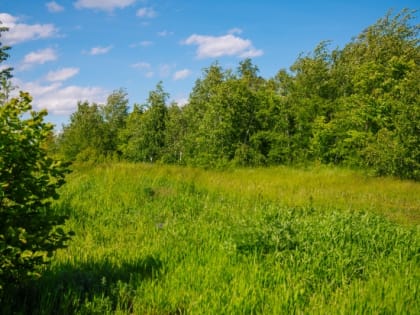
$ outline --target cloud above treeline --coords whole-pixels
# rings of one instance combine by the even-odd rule
[[[51,48],[44,48],[46,49],[42,49],[35,51],[31,52],[25,55],[23,60],[21,64],[18,68],[23,71],[33,67],[35,65],[44,64],[47,62],[49,62],[57,60],[57,54],[55,50]]]
[[[177,81],[177,80],[181,80],[186,78],[192,74],[191,70],[187,69],[181,69],[183,70],[176,71],[173,76],[173,79]]]
[[[87,54],[92,55],[100,55],[108,53],[113,47],[112,45],[104,47],[100,46],[92,47],[87,53]]]
[[[196,57],[200,59],[211,58],[216,58],[226,56],[235,56],[243,58],[249,58],[263,55],[263,50],[255,48],[250,40],[242,38],[234,34],[240,32],[239,28],[229,31],[227,35],[218,36],[214,36],[194,34],[189,37],[182,43],[186,45],[197,45]]]
[[[3,23],[0,25],[9,28],[8,32],[4,32],[2,35],[2,40],[3,44],[8,45],[13,45],[21,43],[27,41],[32,40],[49,38],[58,35],[58,29],[52,24],[29,24],[21,23],[19,18],[14,16],[7,13],[0,13],[0,21]]]
[[[77,108],[77,103],[80,101],[87,101],[100,104],[104,103],[109,92],[102,88],[97,86],[83,86],[71,85],[65,86],[63,82],[71,76],[67,73],[68,78],[65,78],[67,70],[65,70],[61,73],[59,72],[50,74],[50,79],[47,74],[47,80],[51,80],[55,82],[44,83],[39,81],[27,82],[23,82],[18,79],[13,79],[13,84],[19,88],[17,89],[27,91],[32,95],[34,107],[37,109],[47,109],[49,113],[57,115],[68,115],[74,112]]]
[[[122,9],[131,5],[135,3],[137,1],[135,0],[79,0],[74,3],[74,4],[77,9],[94,9],[108,11],[112,11],[116,9]]]
[[[64,81],[78,74],[80,70],[79,68],[73,67],[66,67],[68,68],[63,68],[53,71],[48,72],[46,76],[46,80],[52,82],[60,81]]]

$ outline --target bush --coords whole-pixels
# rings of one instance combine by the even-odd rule
[[[7,102],[0,103],[0,301],[3,290],[21,286],[27,280],[40,275],[40,267],[48,262],[48,259],[56,249],[65,247],[66,242],[70,239],[72,232],[65,232],[61,226],[65,220],[64,216],[54,213],[52,206],[52,200],[58,197],[57,190],[64,182],[64,177],[68,170],[67,166],[48,157],[46,144],[52,133],[52,125],[43,121],[47,111],[36,112],[31,110],[31,96],[27,93],[21,92],[19,97],[14,98]]]

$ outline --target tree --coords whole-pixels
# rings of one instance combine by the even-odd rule
[[[140,155],[139,148],[141,144],[141,137],[142,121],[143,115],[145,110],[144,107],[138,104],[135,104],[132,112],[128,114],[126,121],[125,128],[121,129],[118,135],[119,144],[117,149],[122,153],[122,157],[130,161],[137,162],[142,161],[142,157]]]
[[[110,94],[107,99],[107,103],[101,107],[102,114],[104,122],[104,132],[105,150],[107,155],[113,154],[117,152],[118,144],[118,135],[120,131],[125,127],[126,121],[128,114],[128,102],[127,93],[123,89],[119,89]]]
[[[58,139],[58,147],[67,160],[72,160],[77,159],[83,161],[89,160],[94,161],[100,160],[118,153],[119,139],[119,134],[121,130],[125,128],[126,120],[128,116],[128,103],[127,94],[122,88],[115,91],[108,96],[106,104],[100,105],[94,103],[90,104],[87,101],[83,102],[78,102],[76,111],[71,115],[69,124],[64,126],[63,130]]]
[[[65,246],[73,233],[64,231],[61,226],[65,221],[66,217],[55,213],[52,206],[52,200],[58,197],[57,190],[64,182],[65,175],[68,171],[67,165],[51,158],[48,154],[46,146],[51,137],[53,128],[51,124],[44,122],[47,111],[31,111],[32,97],[27,93],[21,91],[19,96],[10,100],[2,94],[0,101],[0,303],[5,289],[15,288],[23,284],[25,280],[38,276],[42,265],[46,264],[54,251]],[[2,86],[8,86],[7,82],[11,77],[11,68],[1,71]],[[8,48],[0,45],[0,64],[9,57],[5,52]]]
[[[119,147],[122,152],[124,157],[132,161],[143,162],[154,162],[160,159],[164,153],[166,121],[167,111],[166,102],[169,96],[164,90],[161,82],[159,82],[154,90],[150,92],[147,102],[144,106],[136,106],[128,118],[126,128],[122,129],[120,133],[120,138],[121,142]]]
[[[292,149],[293,145],[292,140],[295,133],[295,114],[292,110],[290,104],[290,87],[293,82],[293,78],[284,70],[280,70],[276,76],[272,79],[267,81],[265,85],[260,88],[258,92],[259,107],[256,113],[256,118],[258,125],[258,130],[250,137],[250,142],[254,150],[260,154],[258,160],[260,163],[273,164],[285,164],[290,163],[293,159],[294,153]]]
[[[181,164],[185,161],[183,160],[184,146],[184,140],[187,126],[187,122],[184,114],[182,110],[176,103],[172,103],[169,107],[167,112],[165,124],[165,137],[164,154],[162,157],[162,161],[165,163],[174,163]]]
[[[314,52],[305,56],[300,56],[292,66],[291,69],[294,76],[289,93],[287,102],[293,115],[291,120],[293,125],[292,132],[290,134],[292,141],[293,162],[299,162],[306,161],[311,159],[310,141],[313,134],[313,125],[318,116],[329,117],[334,110],[334,102],[337,96],[334,81],[331,77],[331,70],[334,62],[328,50],[328,42],[321,42],[314,50]]]
[[[105,155],[106,150],[105,124],[98,105],[96,104],[90,104],[87,102],[79,102],[77,105],[77,111],[72,114],[70,118],[70,124],[63,127],[63,131],[59,136],[58,141],[60,150],[66,159],[72,161],[76,159],[83,160],[95,160],[99,157]]]
[[[188,104],[184,110],[185,115],[188,126],[185,144],[188,159],[192,164],[204,166],[223,166],[232,161],[238,165],[250,165],[254,154],[250,145],[250,138],[257,129],[257,121],[255,117],[259,103],[257,92],[265,81],[257,76],[258,68],[252,64],[251,60],[245,59],[238,67],[237,76],[229,71],[225,71],[216,63],[204,71],[204,77],[196,82]]]
[[[0,291],[7,286],[19,285],[27,279],[39,275],[40,266],[48,262],[48,259],[56,249],[65,247],[66,242],[70,239],[71,233],[65,232],[61,226],[65,220],[65,216],[55,214],[51,204],[52,200],[58,197],[57,190],[64,182],[64,177],[67,171],[66,166],[48,156],[45,144],[51,134],[53,126],[43,121],[47,111],[36,112],[31,110],[31,98],[29,94],[21,92],[19,97],[14,98],[0,106]],[[23,115],[28,118],[23,119]]]
[[[182,109],[187,123],[187,128],[184,139],[185,149],[184,155],[186,163],[197,165],[207,166],[215,161],[219,156],[216,151],[215,155],[211,152],[215,146],[215,139],[212,133],[213,124],[209,121],[209,111],[213,111],[211,102],[216,96],[220,87],[226,79],[227,74],[218,63],[214,63],[209,67],[203,70],[203,78],[197,79],[190,95],[188,104]]]
[[[420,100],[418,84],[420,55],[418,32],[420,27],[409,22],[414,18],[409,11],[405,10],[394,16],[389,13],[365,30],[336,55],[331,76],[339,96],[334,102],[334,112],[329,115],[322,114],[318,116],[313,132],[312,146],[321,161],[328,163],[337,163],[369,169],[379,175],[391,175],[414,179],[420,179],[420,151],[419,124]]]

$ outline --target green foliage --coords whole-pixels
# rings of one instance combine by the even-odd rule
[[[253,150],[250,146],[250,140],[253,134],[258,128],[258,122],[256,116],[259,103],[257,90],[263,85],[264,80],[257,76],[258,69],[249,60],[245,60],[240,65],[237,76],[228,71],[224,71],[217,63],[204,71],[204,78],[197,81],[190,98],[190,102],[183,108],[187,123],[185,147],[187,154],[187,158],[190,164],[205,166],[216,166],[226,164],[230,161],[240,165],[252,163],[254,159],[250,156]]]
[[[183,113],[182,109],[175,103],[168,108],[166,117],[165,126],[165,139],[164,152],[162,156],[162,162],[172,164],[184,164],[184,160],[183,156],[184,152],[184,141],[187,128],[187,122]]]
[[[60,149],[67,160],[75,160],[79,154],[86,156],[85,152],[96,152],[96,154],[104,154],[105,150],[105,140],[104,136],[105,130],[105,126],[98,104],[90,104],[87,102],[79,102],[77,105],[77,111],[70,116],[70,125],[63,126],[63,130],[58,139]],[[95,159],[95,156],[90,157]]]
[[[124,158],[131,161],[154,162],[160,159],[164,154],[165,138],[165,134],[167,115],[168,110],[166,106],[166,102],[169,95],[164,91],[161,83],[159,83],[154,91],[149,92],[148,103],[142,107],[135,107],[134,111],[128,116],[126,128],[121,130],[120,137],[124,142],[119,146]]]
[[[127,93],[122,89],[115,91],[107,97],[107,102],[101,109],[104,125],[104,134],[103,134],[105,145],[105,155],[111,155],[117,151],[118,147],[118,135],[121,130],[125,128],[126,120],[128,116],[128,104]]]
[[[103,105],[93,104],[86,102],[79,102],[77,105],[77,111],[72,114],[68,125],[63,126],[63,130],[58,139],[58,147],[64,157],[68,160],[89,161],[93,162],[108,159],[112,159],[119,154],[118,148],[119,142],[118,136],[120,132],[125,126],[128,113],[128,101],[126,92],[121,89],[114,92],[108,96],[107,103]]]
[[[231,166],[298,165],[319,162],[363,169],[374,175],[388,175],[417,180],[420,178],[420,131],[419,127],[420,99],[418,78],[420,74],[419,26],[412,23],[415,18],[409,10],[394,15],[390,13],[367,28],[341,49],[330,50],[328,42],[322,42],[310,53],[299,56],[289,70],[282,69],[273,78],[265,79],[258,75],[258,68],[249,58],[241,61],[236,70],[224,69],[216,62],[203,70],[202,77],[196,81],[186,105],[167,107],[168,94],[164,91],[161,83],[150,93],[146,104],[134,107],[128,115],[128,101],[124,90],[118,90],[109,96],[106,106],[79,104],[78,111],[72,116],[70,125],[65,127],[59,144],[68,159],[99,161],[110,156],[138,162],[159,162],[221,168]]]
[[[321,82],[335,82],[336,89],[339,93],[335,94],[336,100],[332,102],[327,112],[317,110],[317,117],[314,121],[311,147],[315,157],[326,163],[334,163],[366,168],[379,175],[391,175],[418,180],[420,165],[419,136],[419,110],[420,102],[418,90],[418,82],[420,53],[418,35],[419,26],[410,24],[412,17],[409,11],[404,11],[392,17],[390,13],[364,31],[341,51],[331,53],[330,79]]]
[[[46,263],[54,251],[60,248],[64,248],[71,235],[61,227],[65,220],[65,216],[54,213],[50,203],[58,197],[57,190],[64,182],[64,177],[67,172],[66,166],[48,156],[45,145],[52,132],[53,126],[43,121],[47,111],[36,112],[31,110],[31,98],[29,94],[21,92],[20,96],[0,105],[0,302],[2,290],[7,289],[20,285],[29,278],[39,276],[41,266]]]
[[[352,160],[351,164],[361,167],[365,167],[380,175],[393,175],[405,178],[419,179],[420,156],[418,135],[419,131],[418,118],[420,102],[418,90],[418,81],[420,53],[418,35],[419,26],[409,24],[412,17],[409,11],[404,11],[393,17],[389,14],[368,28],[343,49],[335,65],[335,71],[339,77],[347,77],[346,88],[346,95],[342,95],[338,102],[341,109],[332,118],[333,124],[339,128],[333,128],[330,138],[335,135],[335,144],[331,147],[334,151],[340,142],[356,144],[348,146],[339,153],[344,160]],[[324,152],[329,154],[328,149]]]

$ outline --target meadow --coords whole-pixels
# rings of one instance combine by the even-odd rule
[[[243,169],[216,171],[148,164],[113,163],[94,166],[80,165],[75,167],[60,192],[61,196],[55,205],[56,211],[69,215],[65,228],[77,233],[67,248],[57,252],[41,278],[9,298],[8,303],[2,306],[2,313],[29,314],[420,314],[420,183],[389,178],[374,178],[359,172],[323,166],[300,168],[281,167],[261,169]]]

